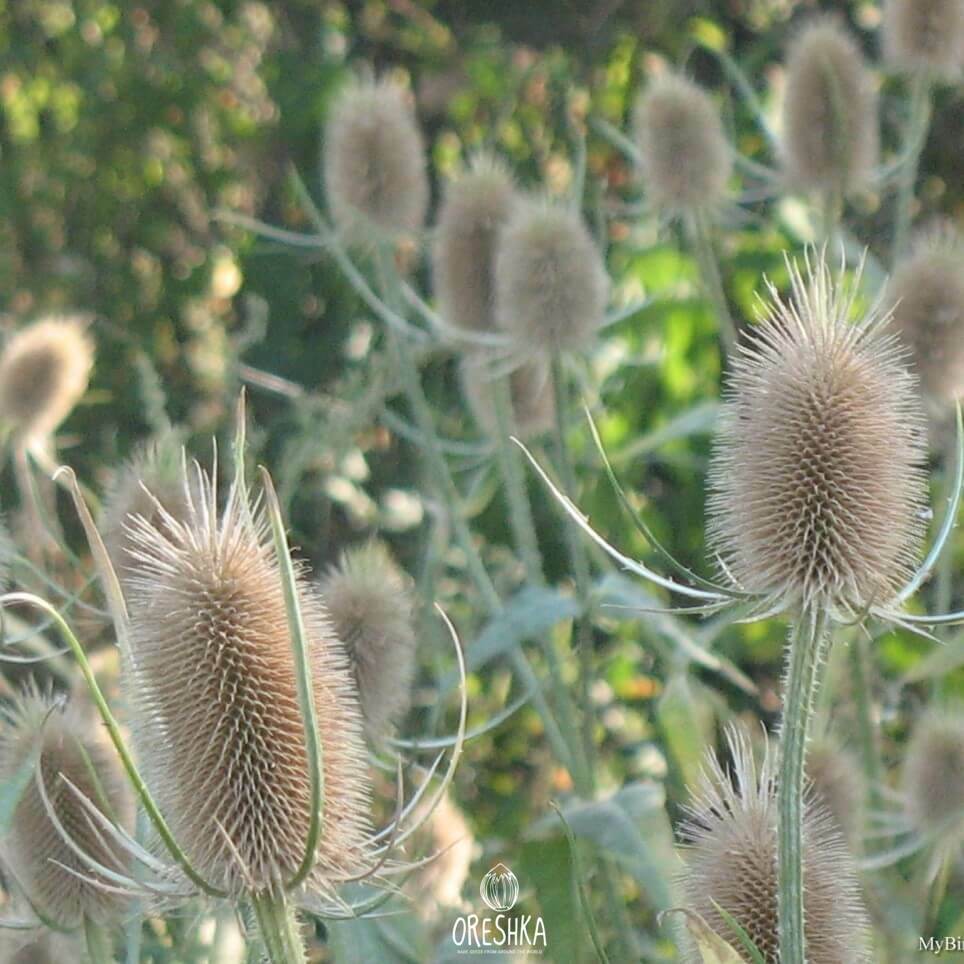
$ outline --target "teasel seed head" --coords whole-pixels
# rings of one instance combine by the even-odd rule
[[[783,115],[783,159],[788,181],[793,188],[843,197],[864,186],[877,159],[878,141],[877,94],[862,54],[853,38],[833,20],[821,19],[805,27],[794,41],[788,57]]]
[[[414,678],[416,643],[412,591],[409,581],[394,561],[383,543],[372,542],[344,551],[338,564],[330,568],[320,582],[320,591],[335,631],[346,647],[357,683],[363,716],[372,732],[381,734],[404,714],[410,705],[412,683]]]
[[[502,162],[490,156],[482,155],[476,159],[469,170],[449,184],[445,192],[436,227],[436,238],[432,253],[433,280],[440,314],[449,325],[470,332],[495,332],[494,305],[494,263],[498,233],[510,216],[517,201],[516,189],[510,173]]]
[[[654,80],[637,102],[634,114],[635,135],[641,158],[641,167],[647,196],[657,207],[674,213],[717,208],[724,199],[732,166],[732,156],[718,112],[705,90],[685,77],[674,73],[667,73]]]
[[[515,429],[521,437],[526,438],[541,434],[551,429],[555,420],[554,396],[551,372],[547,361],[538,358],[521,364],[508,375]],[[460,376],[465,399],[472,414],[479,426],[488,436],[495,437],[498,431],[498,422],[494,392],[502,388],[494,383],[490,366],[478,357],[466,356],[460,364]]]
[[[22,328],[11,336],[0,353],[0,417],[20,438],[42,438],[51,435],[69,414],[86,391],[94,359],[94,345],[86,331],[86,321],[78,317],[48,317]]]
[[[323,162],[326,188],[330,209],[337,225],[352,242],[364,243],[380,236],[396,236],[414,233],[422,229],[429,198],[429,192],[423,140],[405,90],[389,80],[376,82],[356,81],[337,96],[326,125]]]
[[[952,839],[959,842],[964,834],[964,712],[940,708],[928,711],[918,722],[907,745],[903,768],[902,782],[907,814],[913,827],[924,836],[947,842]]]
[[[0,735],[0,784],[5,785],[40,742],[39,772],[51,811],[44,802],[37,779],[31,777],[17,805],[7,836],[0,842],[0,861],[38,914],[61,928],[76,928],[86,917],[103,924],[118,920],[124,908],[122,899],[90,881],[107,882],[72,850],[51,816],[50,810],[79,850],[107,867],[124,873],[116,852],[106,844],[104,830],[91,820],[70,782],[102,814],[130,833],[133,825],[133,797],[114,750],[90,713],[73,702],[65,703],[31,685],[19,692],[4,713]]]
[[[887,60],[898,68],[911,72],[922,71],[935,76],[953,77],[959,74],[964,60],[964,0],[887,0],[884,9],[883,29],[884,49]]]
[[[700,915],[717,934],[739,949],[740,944],[714,904],[719,905],[742,927],[769,964],[779,960],[777,853],[777,817],[774,756],[767,751],[759,770],[755,764],[748,737],[731,728],[727,738],[733,761],[733,782],[712,753],[692,797],[682,829],[685,869],[680,879],[686,908]],[[869,964],[869,921],[862,902],[856,871],[843,839],[827,810],[809,798],[804,805],[803,840],[804,917],[808,959],[816,964]],[[740,948],[741,958],[750,959]]]
[[[86,960],[76,936],[45,930],[28,932],[12,931],[0,938],[0,964],[63,964],[68,961],[81,961]]]
[[[224,509],[218,510],[216,485],[195,466],[196,482],[182,482],[189,495],[186,516],[180,520],[158,508],[160,524],[141,516],[131,524],[136,568],[127,585],[130,615],[129,646],[123,677],[135,741],[143,759],[146,780],[178,844],[202,879],[232,895],[269,890],[289,881],[300,866],[308,838],[311,796],[305,734],[281,573],[263,510],[232,485]],[[298,589],[323,766],[323,815],[310,888],[330,896],[339,879],[364,871],[368,861],[370,787],[357,693],[348,660],[316,590],[299,576]]]
[[[816,802],[825,806],[852,850],[858,843],[862,827],[863,801],[864,796],[860,765],[851,753],[827,735],[811,740],[806,759],[806,774],[811,783],[811,794]]]
[[[500,235],[495,269],[496,316],[499,327],[511,335],[524,358],[560,351],[577,351],[584,349],[604,320],[609,282],[599,251],[578,213],[565,205],[529,200],[519,205]]]
[[[964,245],[950,228],[925,233],[920,237],[908,255],[897,265],[888,287],[888,300],[893,306],[894,323],[902,339],[911,349],[913,363],[926,398],[934,409],[944,412],[964,395],[964,273],[960,270],[964,260]]]
[[[708,541],[738,586],[790,611],[814,602],[836,614],[852,614],[890,601],[911,575],[923,538],[926,497],[924,420],[916,380],[904,365],[904,352],[875,305],[858,324],[848,320],[859,281],[834,277],[821,254],[802,273],[791,263],[792,299],[786,303],[770,284],[770,301],[749,342],[733,360],[708,477]]]

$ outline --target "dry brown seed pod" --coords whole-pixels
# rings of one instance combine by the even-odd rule
[[[883,30],[883,45],[887,60],[898,68],[908,71],[922,71],[930,74],[952,78],[959,74],[964,61],[964,0],[887,0],[884,7]]]
[[[814,799],[825,806],[850,847],[854,848],[859,841],[862,827],[863,801],[864,795],[860,764],[849,751],[827,736],[822,736],[811,741],[806,758],[806,775],[811,784],[811,792]]]
[[[555,423],[554,391],[549,366],[543,358],[520,364],[508,375],[515,429],[521,437],[527,438],[549,431]],[[490,436],[495,436],[499,428],[494,393],[496,388],[490,368],[478,357],[468,356],[460,363],[460,374],[464,397],[479,427]]]
[[[936,838],[953,836],[957,840],[964,826],[964,716],[959,711],[937,709],[926,713],[919,721],[914,729],[905,754],[902,779],[903,791],[911,824],[922,836]]]

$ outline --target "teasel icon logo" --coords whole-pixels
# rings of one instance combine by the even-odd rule
[[[489,908],[496,912],[506,912],[512,909],[519,897],[519,882],[513,872],[503,864],[499,863],[488,872],[483,878],[480,885],[480,894],[482,899]]]

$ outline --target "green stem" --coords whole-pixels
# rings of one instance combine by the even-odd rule
[[[868,641],[862,630],[858,630],[849,648],[849,653],[852,684],[851,688],[856,712],[859,745],[866,783],[865,792],[867,801],[872,808],[877,806],[882,779],[882,764],[876,726],[872,710],[871,665]]]
[[[251,894],[249,898],[257,923],[259,934],[262,940],[268,964],[306,964],[307,960],[294,909],[286,899],[282,890],[275,892],[264,892]]]
[[[819,202],[819,221],[817,233],[817,241],[819,245],[826,247],[829,259],[834,253],[834,244],[839,231],[839,226],[843,210],[843,201],[840,191],[833,189],[828,189],[821,194]]]
[[[803,897],[802,834],[803,824],[806,744],[826,638],[826,613],[805,607],[792,629],[789,641],[783,715],[780,734],[780,757],[777,793],[778,823],[779,932],[781,964],[806,964]]]
[[[896,264],[904,252],[911,223],[911,214],[921,155],[926,142],[931,116],[931,81],[925,73],[919,72],[914,75],[911,85],[910,108],[906,126],[905,143],[908,155],[906,163],[899,175],[892,249],[892,266]]]
[[[705,293],[712,303],[719,327],[719,335],[726,355],[731,356],[737,346],[737,329],[730,312],[716,254],[705,215],[701,212],[692,211],[685,214],[684,225],[686,235],[693,254],[696,259]]]
[[[84,930],[88,957],[91,964],[113,964],[114,958],[111,937],[106,928],[86,916],[84,916]]]

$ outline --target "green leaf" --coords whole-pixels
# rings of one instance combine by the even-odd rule
[[[370,964],[375,961],[385,964],[417,964],[430,958],[425,937],[420,920],[410,907],[395,899],[379,911],[379,915],[360,918],[356,920],[326,921],[328,940],[336,964]]]
[[[712,930],[703,918],[694,912],[681,908],[673,908],[672,913],[684,914],[690,934],[697,947],[702,964],[744,964],[744,960],[732,946]]]
[[[706,694],[697,695],[703,688],[684,673],[676,673],[670,678],[657,704],[657,720],[665,743],[685,785],[691,787],[695,786],[699,776],[706,746],[710,743],[714,720],[713,704]]]
[[[522,843],[519,876],[525,887],[532,887],[544,923],[550,952],[554,948],[566,948],[571,950],[571,960],[581,960],[586,933],[581,921],[574,883],[568,845],[562,834],[552,840],[532,840]]]

